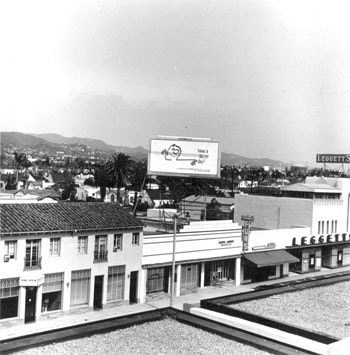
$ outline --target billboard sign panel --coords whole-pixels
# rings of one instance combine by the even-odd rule
[[[316,162],[319,163],[350,163],[350,154],[317,154],[316,157]]]
[[[150,139],[150,144],[148,158],[148,175],[172,176],[191,177],[220,178],[220,159],[219,142],[211,139],[201,138],[158,137]]]

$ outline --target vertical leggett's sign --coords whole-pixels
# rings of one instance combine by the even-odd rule
[[[202,138],[158,137],[156,138],[151,138],[150,142],[148,158],[148,175],[155,175],[191,177],[220,178],[220,157],[219,142],[215,140]]]

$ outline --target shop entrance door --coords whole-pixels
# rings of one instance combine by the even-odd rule
[[[337,265],[338,267],[342,266],[343,258],[343,250],[338,250],[337,257]]]
[[[25,323],[33,322],[35,321],[36,303],[36,299],[37,287],[26,287],[25,309]]]
[[[315,271],[315,254],[310,254],[309,259],[309,271]]]
[[[95,276],[94,296],[94,309],[102,309],[102,305],[103,289],[103,275],[99,276]]]
[[[130,283],[129,298],[129,302],[130,304],[135,303],[137,303],[137,292],[138,282],[137,284],[138,278],[138,271],[134,271],[130,273]]]

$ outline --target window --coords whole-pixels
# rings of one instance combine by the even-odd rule
[[[0,319],[10,318],[18,316],[18,306],[19,284],[19,278],[12,278],[8,279],[0,279]]]
[[[132,244],[135,245],[139,245],[139,233],[133,233],[132,240]]]
[[[87,254],[88,239],[87,236],[81,236],[79,237],[78,238],[78,253],[81,254]]]
[[[337,220],[335,220],[335,228],[334,232],[337,233]]]
[[[108,253],[107,248],[107,236],[105,235],[101,236],[97,236],[96,235],[95,240],[94,261],[107,261],[107,257]]]
[[[60,254],[60,238],[50,238],[50,244],[49,255],[52,256],[59,256]]]
[[[334,233],[334,220],[332,220],[331,225],[331,233]]]
[[[43,285],[42,302],[42,312],[46,312],[51,311],[60,310],[62,306],[62,293],[64,277],[64,273],[54,273],[52,274],[45,274],[45,280]]]
[[[109,267],[108,270],[108,274],[107,295],[107,301],[112,301],[122,299],[124,299],[124,295],[125,275],[125,265],[121,266],[117,266]]]
[[[327,221],[327,222],[326,226],[327,225],[326,229],[326,233],[329,233],[329,221]]]
[[[318,221],[318,234],[322,233],[321,232],[321,221]]]
[[[17,241],[5,241],[5,256],[6,256],[10,259],[16,259]]]
[[[322,221],[322,227],[321,232],[323,235],[324,231],[324,221]]]
[[[78,271],[72,271],[71,286],[71,306],[78,305],[88,304],[89,299],[90,279],[90,270],[80,270]]]
[[[41,268],[40,246],[41,239],[36,239],[34,240],[26,240],[26,245],[25,264],[25,268],[32,268],[36,267],[37,268]]]
[[[122,250],[123,238],[123,234],[115,234],[114,236],[114,240],[113,251]]]

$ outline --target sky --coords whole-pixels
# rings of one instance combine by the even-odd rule
[[[74,136],[101,139],[110,144],[134,147],[140,145],[148,147],[149,139],[158,135],[213,138],[219,140],[221,151],[252,157],[315,163],[316,153],[350,153],[350,23],[349,18],[350,2],[346,0],[128,0],[101,1],[93,0],[28,1],[3,0],[0,5],[0,131],[17,131],[25,133],[56,133],[69,137]]]

